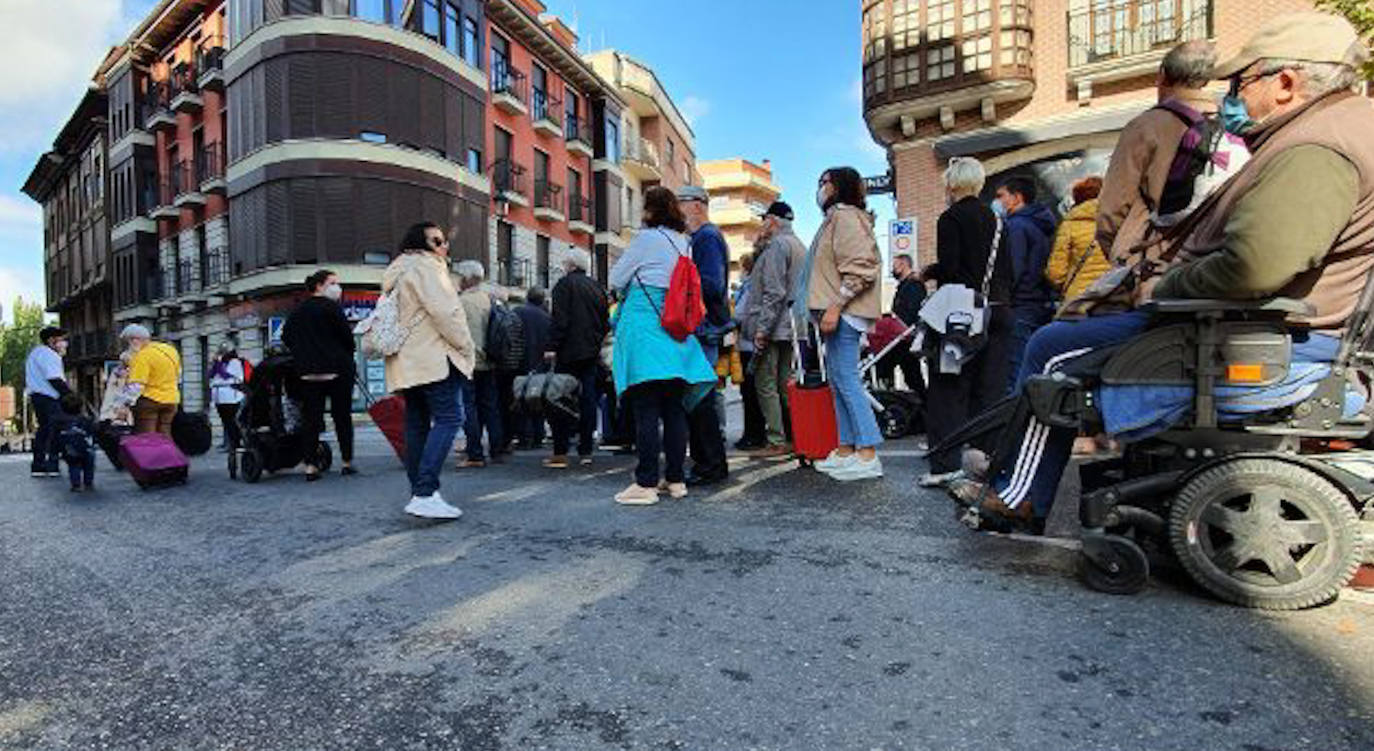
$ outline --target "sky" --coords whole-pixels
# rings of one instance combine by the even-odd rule
[[[859,3],[848,0],[704,0],[689,4],[663,4],[634,0],[547,0],[548,11],[576,24],[584,51],[614,47],[651,66],[694,129],[698,160],[743,157],[755,162],[770,159],[784,198],[797,211],[797,232],[808,242],[821,218],[814,202],[816,180],[825,167],[851,165],[867,176],[886,172],[885,154],[869,137],[862,121],[859,54]],[[16,295],[30,301],[42,298],[42,226],[39,206],[20,192],[24,181],[77,104],[94,71],[110,46],[124,40],[155,0],[0,0],[0,70],[23,73],[0,78],[0,300],[7,321]],[[878,214],[880,240],[894,207],[890,196],[878,196],[869,201]]]

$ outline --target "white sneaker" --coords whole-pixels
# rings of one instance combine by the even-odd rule
[[[962,479],[966,476],[962,469],[946,473],[926,473],[919,478],[918,483],[921,487],[931,488],[944,486],[955,480]]]
[[[876,456],[871,460],[857,459],[837,469],[827,472],[830,477],[838,481],[845,482],[869,479],[875,479],[883,477],[883,470],[881,460]]]
[[[833,450],[826,458],[815,463],[815,469],[828,473],[843,467],[858,460],[857,451],[844,456],[839,455],[837,450]]]
[[[437,491],[434,495],[425,497],[413,496],[405,508],[405,513],[422,518],[445,519],[455,519],[460,518],[462,514],[461,510],[445,502]]]

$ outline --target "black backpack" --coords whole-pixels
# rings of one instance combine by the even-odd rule
[[[491,308],[488,320],[484,348],[488,364],[493,370],[523,372],[525,368],[525,338],[522,320],[516,313],[493,297],[491,301]]]

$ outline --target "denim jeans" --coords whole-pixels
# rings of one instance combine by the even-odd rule
[[[557,372],[572,375],[577,378],[580,385],[579,396],[579,417],[575,420],[563,413],[555,413],[551,418],[554,444],[553,453],[558,456],[567,456],[573,432],[579,433],[578,454],[582,457],[590,457],[594,448],[594,436],[597,424],[599,395],[598,385],[599,363],[596,358],[579,362],[558,365]]]
[[[868,400],[859,372],[860,340],[861,332],[841,319],[835,332],[825,338],[827,376],[833,390],[840,445],[869,448],[879,446],[883,440],[872,406]]]
[[[403,390],[406,406],[405,415],[406,468],[413,496],[429,497],[440,489],[440,473],[451,450],[458,432],[463,423],[464,409],[460,394],[468,380],[450,364],[449,375],[443,380]]]
[[[58,399],[39,394],[30,394],[31,402],[38,424],[34,437],[32,454],[31,471],[38,472],[57,472],[59,462],[57,432],[54,426],[55,419],[61,410]]]
[[[88,451],[79,456],[66,456],[70,484],[72,488],[82,487],[89,488],[93,487],[93,479],[96,460],[94,452]]]
[[[1032,418],[1017,451],[999,475],[995,483],[999,496],[1010,507],[1014,508],[1025,502],[1030,502],[1035,515],[1041,519],[1048,516],[1062,475],[1071,458],[1073,441],[1078,432],[1070,428],[1052,428]],[[1030,337],[1015,383],[1019,389],[1031,375],[1053,373],[1072,361],[1098,348],[1124,342],[1145,330],[1149,316],[1138,311],[1072,321],[1058,321],[1041,328]]]
[[[1019,383],[1018,376],[1028,343],[1037,330],[1051,322],[1054,310],[1046,305],[1017,305],[1012,308],[1013,316],[1013,326],[1008,351],[1010,363],[1007,393],[1015,389]]]
[[[685,481],[685,462],[688,439],[687,414],[683,403],[684,385],[682,381],[650,381],[630,387],[623,395],[632,407],[637,428],[636,445],[638,461],[634,474],[636,483],[642,487],[656,487],[660,481],[659,454],[664,456],[663,478],[672,484]]]
[[[499,412],[496,375],[492,370],[475,371],[472,380],[465,379],[463,387],[463,405],[465,413],[466,455],[470,460],[480,461],[485,458],[482,441],[484,430],[488,441],[488,448],[494,452],[503,445],[502,427]]]

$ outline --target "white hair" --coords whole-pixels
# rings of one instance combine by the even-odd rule
[[[140,324],[135,323],[128,325],[120,332],[120,340],[143,339],[152,339],[152,333],[147,327]]]
[[[565,252],[564,263],[579,271],[585,272],[589,272],[591,267],[591,256],[585,249],[578,247],[571,247]]]
[[[485,279],[485,270],[482,264],[475,260],[468,259],[459,262],[455,268],[455,272],[461,281],[468,282],[479,282]]]
[[[953,193],[960,195],[978,195],[983,189],[986,179],[986,174],[983,166],[978,159],[971,157],[955,157],[949,160],[948,166],[943,175],[943,179],[946,189]]]
[[[1271,74],[1286,70],[1301,72],[1299,83],[1300,89],[1308,98],[1315,99],[1333,92],[1353,89],[1359,81],[1359,76],[1356,70],[1350,66],[1340,63],[1316,62],[1276,59],[1265,59],[1262,64],[1260,70],[1263,74]]]

